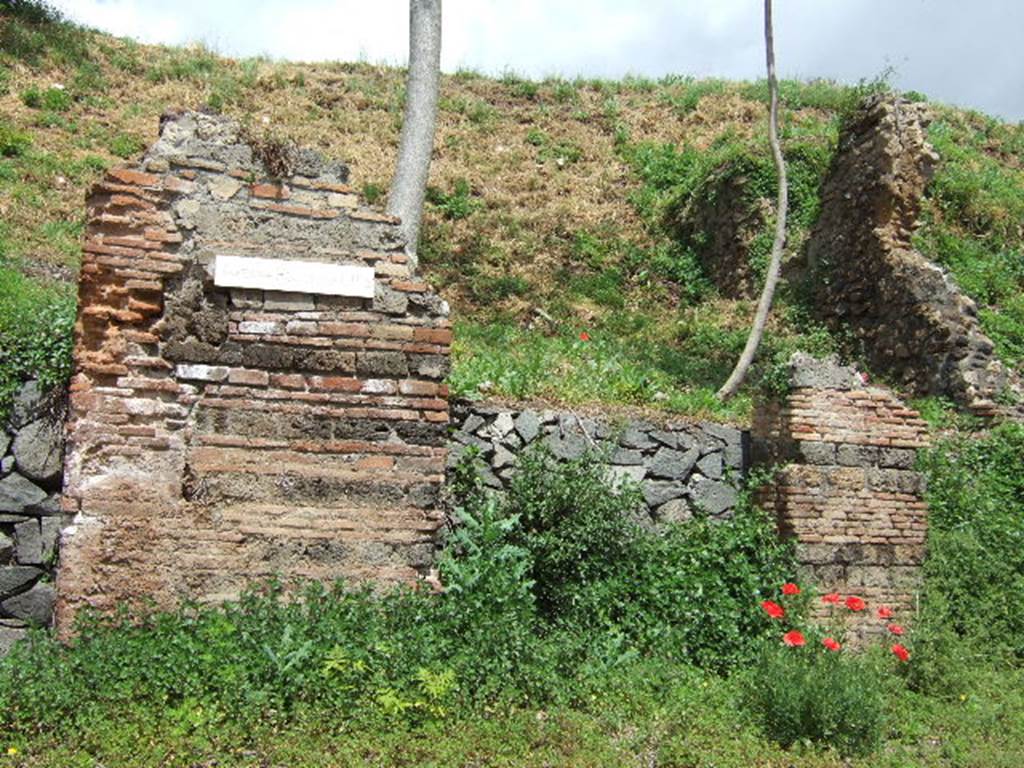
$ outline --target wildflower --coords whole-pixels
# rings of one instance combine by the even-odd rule
[[[797,584],[790,582],[783,584],[781,591],[783,595],[796,595],[800,594],[800,589]]]
[[[828,604],[836,604],[840,603],[842,599],[840,594],[836,592],[825,594],[822,598],[821,597],[822,602]]]
[[[19,752],[18,748],[11,746],[13,747],[9,747],[6,751],[7,756],[16,756]]]
[[[892,634],[897,635],[904,635],[905,630],[902,626],[894,623],[892,623],[887,626],[888,631]]]
[[[784,644],[790,647],[800,647],[805,645],[806,641],[804,635],[797,630],[792,630],[783,635],[783,640]]]
[[[841,649],[841,644],[831,637],[827,637],[823,639],[822,643],[825,648],[830,651],[837,651]]]
[[[585,342],[590,341],[590,336],[588,332],[584,331],[582,331],[579,335],[579,340]]]
[[[858,612],[864,610],[866,606],[866,602],[862,598],[855,596],[849,596],[845,602],[846,607],[852,611]]]
[[[784,617],[785,613],[784,609],[776,603],[770,600],[766,600],[761,603],[762,608],[768,615],[768,616],[774,619],[780,619]]]
[[[877,610],[877,614],[878,618],[883,620],[893,618],[894,612],[890,608],[886,606],[882,606]]]
[[[891,646],[892,653],[902,662],[907,662],[910,658],[910,654],[907,648],[901,644],[897,643]]]

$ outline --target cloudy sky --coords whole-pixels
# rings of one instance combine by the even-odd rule
[[[444,0],[443,69],[450,72],[464,66],[495,74],[508,70],[538,78],[548,75],[619,77],[627,73],[654,76],[670,73],[750,79],[763,76],[761,0]],[[891,68],[895,86],[923,92],[933,99],[975,108],[1015,121],[1024,120],[1024,60],[1020,42],[1024,27],[1024,0],[776,0],[776,51],[781,75],[804,78],[825,77],[850,82],[873,78]],[[95,27],[148,42],[179,43],[203,42],[227,56],[265,55],[288,60],[358,60],[402,64],[407,50],[407,0],[58,0],[54,3],[74,19]]]

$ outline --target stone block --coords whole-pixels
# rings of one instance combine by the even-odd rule
[[[200,364],[179,364],[175,370],[175,378],[190,381],[217,382],[223,382],[229,376],[229,368],[222,366],[216,366]]]
[[[681,483],[650,480],[645,480],[641,489],[647,507],[654,508],[674,499],[683,497],[687,491],[686,486]],[[623,471],[632,467],[622,467]]]
[[[3,600],[0,606],[4,611],[14,617],[38,626],[47,627],[51,622],[57,595],[53,587],[49,584],[37,583],[28,591]]]
[[[285,311],[289,312],[308,311],[314,311],[316,307],[314,295],[308,293],[292,292],[274,289],[264,291],[264,299],[263,306],[266,311],[275,312]]]
[[[9,563],[14,552],[14,543],[12,539],[0,531],[0,565],[5,565]]]
[[[30,584],[42,575],[43,571],[39,568],[31,566],[14,565],[0,568],[0,598],[13,594]]]
[[[629,424],[620,437],[619,444],[624,447],[643,450],[655,448],[658,444],[648,434],[649,425],[636,422]]]
[[[611,463],[615,465],[639,465],[644,463],[644,455],[641,451],[637,450],[618,447],[611,453]]]
[[[800,459],[807,463],[818,465],[832,465],[837,463],[837,448],[836,444],[830,442],[812,441],[800,441],[798,445],[798,454]]]
[[[25,522],[15,525],[15,532],[16,550],[15,557],[19,564],[26,565],[42,565],[43,544],[41,534],[40,522],[33,518]]]
[[[679,523],[689,521],[693,516],[693,510],[685,498],[677,498],[663,504],[655,510],[655,516],[659,523]]]
[[[646,469],[641,465],[620,466],[611,466],[607,468],[606,477],[609,484],[614,488],[620,488],[627,481],[634,483],[639,483],[644,480],[646,473]]]
[[[684,452],[662,447],[647,464],[648,470],[651,476],[679,480],[686,479],[701,454],[695,447]]]
[[[589,444],[582,435],[576,434],[559,435],[558,433],[552,433],[545,438],[545,444],[556,458],[569,461],[581,458],[588,449]]]
[[[718,517],[734,507],[738,500],[738,496],[735,488],[727,483],[702,477],[698,477],[690,489],[690,497],[696,507],[712,517]]]
[[[511,413],[507,412],[502,412],[497,415],[492,423],[480,432],[481,436],[487,439],[498,441],[502,439],[512,431],[514,427],[514,422]]]
[[[715,452],[706,455],[699,460],[696,465],[701,474],[710,479],[717,480],[723,478],[723,454],[720,452]]]
[[[18,471],[28,479],[45,486],[53,486],[59,479],[62,467],[63,449],[63,424],[49,418],[42,418],[28,424],[19,430],[13,444],[12,450]]]
[[[514,419],[514,426],[516,431],[527,445],[536,438],[540,431],[541,424],[539,416],[536,412],[528,410],[524,410]]]
[[[47,498],[47,493],[17,472],[0,479],[0,513],[12,513],[16,514],[24,512],[28,507],[41,502]]]

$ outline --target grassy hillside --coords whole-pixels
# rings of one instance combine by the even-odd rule
[[[549,79],[540,82],[462,72],[443,78],[439,123],[421,251],[423,271],[453,305],[457,326],[452,388],[458,393],[649,406],[719,418],[745,418],[751,390],[724,409],[711,395],[727,374],[744,342],[753,304],[718,297],[699,267],[700,237],[682,237],[672,220],[687,201],[708,194],[710,177],[732,169],[749,180],[750,205],[770,207],[774,180],[766,147],[765,85],[674,77],[612,81]],[[403,70],[362,64],[296,64],[259,59],[227,60],[202,47],[150,47],[75,28],[21,3],[19,12],[0,9],[0,331],[40,320],[26,307],[44,300],[60,328],[66,327],[71,295],[65,288],[77,269],[85,189],[107,166],[135,158],[156,136],[159,115],[168,108],[207,106],[238,118],[255,131],[292,139],[350,163],[353,183],[371,203],[384,204],[402,118]],[[1005,356],[1019,364],[1024,355],[1022,236],[1024,131],[972,113],[939,107],[932,135],[945,160],[935,183],[921,246],[948,267],[983,306],[982,320]],[[830,161],[841,120],[870,86],[784,82],[783,132],[794,185],[795,210],[790,250],[795,252],[817,213],[817,186]],[[793,291],[779,302],[753,386],[772,382],[776,363],[797,347],[820,353],[841,348],[841,342],[813,324]],[[3,342],[7,382],[40,368],[54,379],[66,374],[66,345],[34,332]],[[768,228],[751,243],[751,260],[759,267],[771,242]]]

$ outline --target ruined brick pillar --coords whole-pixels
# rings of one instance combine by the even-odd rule
[[[874,614],[879,605],[893,607],[904,622],[912,615],[925,548],[927,508],[923,497],[924,477],[914,469],[917,451],[927,445],[926,424],[887,389],[866,385],[854,369],[796,354],[791,362],[790,390],[783,400],[759,405],[755,411],[754,444],[757,461],[781,467],[773,483],[763,490],[762,501],[776,514],[781,534],[795,538],[799,563],[819,590],[866,598],[869,609],[856,618],[855,629],[861,635],[885,630]]]
[[[347,182],[347,169],[312,152],[248,141],[236,125],[222,118],[188,112],[168,120],[140,168],[114,170],[89,193],[63,503],[75,520],[62,536],[57,624],[66,633],[75,612],[86,604],[102,610],[149,599],[164,607],[185,598],[212,601],[234,598],[248,582],[274,576],[412,581],[429,570],[441,517],[436,502],[444,474],[448,395],[445,384],[451,335],[447,306],[410,272],[395,220],[364,207]]]

